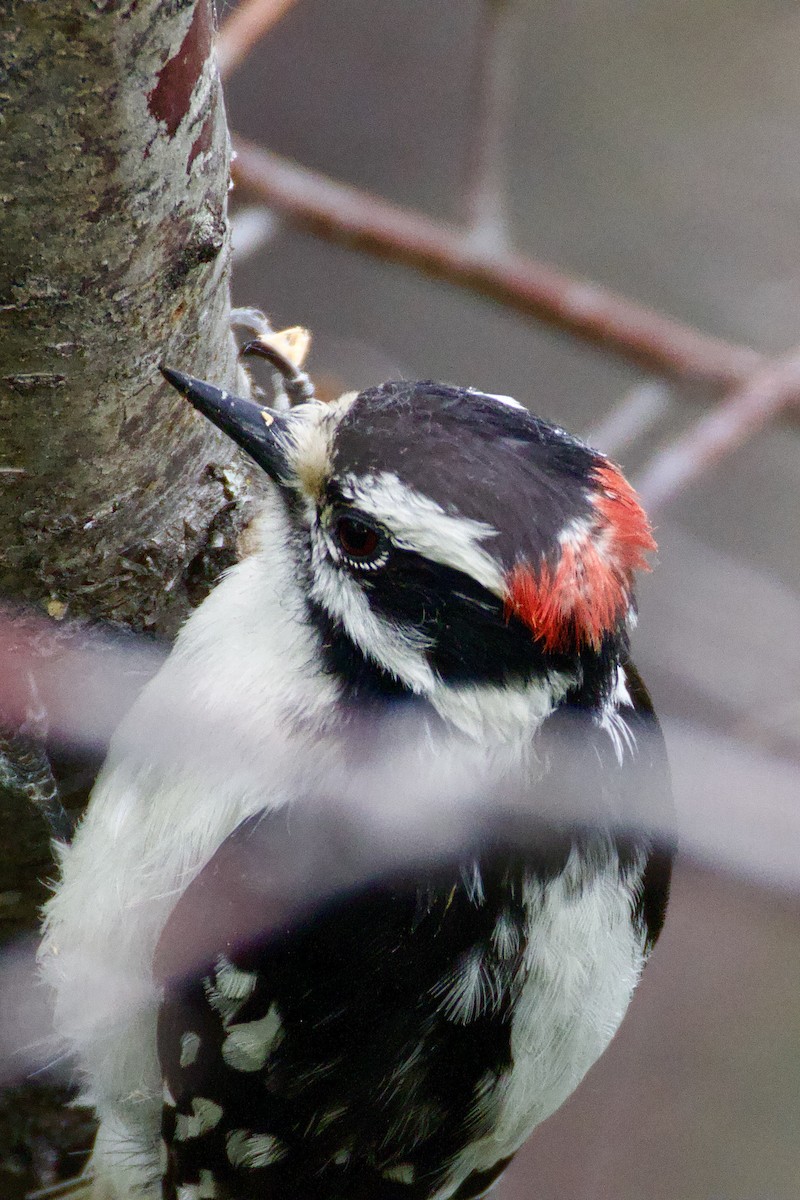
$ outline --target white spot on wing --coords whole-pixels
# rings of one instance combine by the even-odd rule
[[[175,1140],[183,1141],[198,1137],[211,1130],[219,1123],[223,1114],[223,1108],[211,1100],[203,1097],[194,1097],[191,1103],[192,1113],[188,1115],[180,1113],[176,1114]]]
[[[226,1026],[244,1005],[244,999],[233,999],[224,995],[216,986],[213,978],[206,978],[203,982],[203,988],[207,999],[210,1005],[219,1015]]]
[[[226,1140],[226,1148],[227,1156],[232,1166],[255,1169],[264,1167],[278,1161],[286,1155],[286,1149],[276,1137],[268,1134],[258,1134],[242,1129],[236,1129],[229,1133]]]
[[[225,956],[221,956],[217,961],[215,968],[215,976],[216,988],[221,995],[231,1000],[244,1000],[249,998],[255,989],[258,978],[255,973],[244,971],[237,967]]]
[[[199,1174],[198,1195],[198,1200],[216,1200],[218,1194],[215,1180],[212,1172],[206,1169],[201,1169]]]
[[[222,1056],[227,1065],[233,1069],[248,1072],[257,1071],[263,1067],[281,1030],[281,1021],[277,1008],[274,1003],[263,1018],[229,1026],[227,1035],[222,1045]]]
[[[180,1055],[179,1064],[182,1069],[189,1067],[196,1061],[201,1044],[201,1040],[198,1034],[192,1030],[183,1034],[180,1041]]]
[[[413,1164],[409,1163],[401,1163],[388,1167],[381,1172],[382,1177],[388,1180],[404,1184],[412,1184],[415,1179],[415,1170]]]

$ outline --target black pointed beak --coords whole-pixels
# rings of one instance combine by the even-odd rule
[[[227,392],[208,383],[162,365],[159,369],[164,377],[173,387],[190,401],[194,407],[249,454],[276,483],[287,484],[292,475],[286,456],[287,440],[285,436],[287,417],[283,414]]]

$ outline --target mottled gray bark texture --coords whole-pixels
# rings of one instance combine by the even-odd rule
[[[236,349],[228,327],[230,246],[226,209],[230,147],[212,47],[214,17],[210,0],[44,0],[33,4],[11,0],[2,23],[4,118],[0,168],[4,252],[0,296],[0,592],[47,605],[54,615],[105,617],[169,632],[231,553],[242,502],[250,490],[244,469],[227,444],[161,381],[156,368],[161,360],[232,387],[236,381]]]
[[[235,555],[237,538],[250,517],[258,485],[232,447],[163,382],[156,367],[162,361],[227,386],[245,387],[229,325],[230,238],[226,210],[229,175],[229,137],[213,53],[214,15],[211,0],[0,0],[0,596],[32,603],[55,618],[111,620],[169,635]],[[7,768],[0,776],[0,942],[31,927],[52,869],[45,821],[25,796],[25,773],[39,750],[13,735],[2,742]],[[80,1160],[69,1157],[77,1122],[73,1114],[58,1118],[53,1095],[31,1086],[0,1096],[0,1193],[8,1199],[78,1169]],[[57,653],[65,625],[39,642],[44,654]]]

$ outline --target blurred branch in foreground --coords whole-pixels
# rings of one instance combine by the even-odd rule
[[[366,847],[352,881],[389,863],[446,855],[469,840],[526,837],[525,820],[534,819],[537,829],[600,821],[620,829],[638,829],[657,838],[672,836],[662,816],[653,814],[650,795],[642,794],[625,813],[598,813],[596,797],[587,794],[581,776],[581,757],[593,728],[578,720],[558,726],[558,736],[573,738],[575,774],[531,798],[517,779],[484,758],[481,748],[459,739],[437,737],[417,715],[381,724],[381,758],[377,763],[359,749],[372,744],[372,737],[353,738],[332,752],[329,778],[308,781],[309,811],[318,811],[326,823],[335,811],[337,826]],[[688,736],[676,725],[681,740],[678,801],[681,843],[686,854],[773,885],[800,891],[800,806],[790,800],[800,778],[798,765],[770,753],[739,747],[737,754],[719,748],[730,741],[694,727]],[[95,748],[110,737],[115,725],[163,658],[160,649],[131,636],[119,641],[107,634],[91,637],[82,629],[47,660],[29,658],[16,621],[0,621],[0,709],[4,723],[14,722],[26,698],[15,682],[23,666],[33,665],[54,742],[74,748]],[[130,756],[165,772],[177,767],[198,772],[198,784],[245,773],[256,791],[278,747],[273,736],[267,744],[252,745],[247,729],[241,726],[239,698],[220,694],[218,712],[193,711],[191,696],[162,696],[158,721],[133,726],[128,721],[116,734]],[[763,781],[760,788],[742,789],[743,763]],[[722,819],[723,797],[737,797]],[[507,824],[524,817],[521,833]],[[36,630],[37,617],[30,619],[27,630]],[[546,757],[547,740],[539,749]]]
[[[507,853],[535,845],[538,849],[580,827],[645,832],[656,841],[673,839],[671,822],[647,787],[634,787],[627,811],[604,811],[602,794],[584,784],[593,753],[593,731],[579,719],[562,724],[555,736],[572,738],[574,768],[533,793],[510,773],[481,758],[481,751],[450,739],[439,741],[412,714],[377,730],[354,730],[350,744],[331,753],[331,768],[325,779],[309,777],[287,828],[264,828],[257,842],[242,844],[245,856],[254,849],[262,860],[274,837],[266,903],[277,924],[293,921],[344,892],[421,867],[431,870],[473,848],[500,847]],[[672,759],[682,853],[716,869],[795,895],[800,894],[800,809],[796,802],[800,772],[799,764],[690,723],[665,722]],[[153,676],[163,658],[163,649],[143,639],[54,624],[34,615],[7,612],[0,624],[0,706],[5,722],[18,720],[29,699],[19,681],[32,668],[54,742],[75,752],[104,743],[147,679]],[[124,724],[115,735],[129,757],[156,772],[196,771],[198,789],[241,775],[244,789],[257,789],[283,749],[273,738],[250,745],[237,698],[221,695],[218,711],[195,712],[189,696],[164,695],[156,720]],[[31,951],[11,946],[0,970],[0,1000],[6,1017],[0,1068],[7,1084],[50,1063],[47,1005],[36,998]],[[125,981],[114,980],[88,988],[95,1004],[116,1004]],[[202,956],[207,943],[201,938],[190,953]],[[380,761],[369,760],[372,745],[381,746]],[[237,908],[236,931],[248,935]],[[86,961],[86,979],[93,979],[91,962]]]
[[[323,780],[309,776],[303,799],[292,803],[290,819],[284,809],[251,817],[222,847],[219,870],[204,871],[202,905],[209,916],[200,929],[192,916],[197,898],[190,881],[170,943],[161,945],[156,965],[162,979],[190,974],[221,944],[262,940],[355,890],[436,871],[471,854],[560,853],[564,842],[590,828],[626,834],[645,828],[657,844],[673,841],[672,823],[657,794],[638,789],[630,811],[606,811],[604,797],[586,781],[597,774],[591,732],[579,717],[561,726],[554,736],[573,738],[574,770],[545,776],[540,791],[462,742],[438,740],[412,716],[395,719],[374,740],[382,754],[369,759],[373,728],[354,730],[352,743],[339,758],[332,754],[330,774]],[[796,765],[746,748],[692,725],[670,723],[666,729],[674,761],[679,833],[683,854],[744,880],[800,895],[800,812],[796,800],[800,771]],[[193,712],[185,696],[172,698],[175,722],[123,730],[127,755],[140,755],[150,772],[197,771],[199,785],[213,786],[215,776],[256,786],[280,749],[274,742],[245,747],[230,731],[237,715],[223,708],[214,714]],[[51,1063],[48,1008],[35,981],[31,949],[20,943],[0,960],[0,1003],[6,1016],[0,1047],[0,1082],[8,1084]],[[87,1003],[114,1011],[125,991],[127,1004],[137,1001],[129,980],[109,978],[86,945],[80,971],[87,982]],[[124,650],[116,665],[124,668]]]

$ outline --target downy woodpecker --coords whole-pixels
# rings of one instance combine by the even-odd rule
[[[663,923],[671,854],[630,816],[642,799],[660,817],[669,810],[669,788],[658,724],[627,650],[635,609],[632,581],[655,542],[631,486],[607,458],[508,398],[430,382],[392,382],[327,404],[308,398],[286,410],[270,409],[171,370],[168,380],[251,456],[275,484],[256,528],[257,544],[187,621],[166,663],[119,729],[46,911],[42,967],[55,993],[57,1029],[75,1056],[100,1122],[94,1157],[95,1193],[107,1200],[472,1200],[488,1191],[532,1129],[564,1101],[612,1039]],[[349,761],[392,759],[392,715],[409,713],[423,729],[415,760],[421,774],[446,742],[471,778],[518,775],[530,811],[551,811],[553,795],[587,802],[554,835],[507,854],[479,846],[452,860],[352,889],[277,932],[258,885],[293,837],[292,813]],[[392,775],[394,821],[413,820],[414,769]],[[184,971],[171,969],[195,937],[201,948]]]

